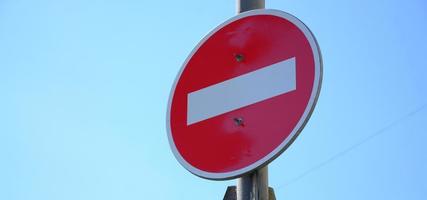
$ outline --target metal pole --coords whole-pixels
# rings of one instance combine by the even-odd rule
[[[261,9],[265,8],[265,0],[236,0],[237,6],[237,13],[239,13],[251,10],[257,9]]]
[[[251,173],[241,177],[237,179],[236,194],[237,200],[269,200],[268,174],[268,166],[258,169]],[[265,8],[265,0],[236,0],[237,6],[237,13],[241,13],[247,11],[255,9],[261,9]]]
[[[269,200],[268,174],[268,167],[266,166],[242,177],[238,178],[237,182],[236,193],[237,200]]]
[[[237,181],[236,192],[236,196],[237,200],[269,200],[268,173],[268,166],[258,169],[251,173],[241,177]],[[241,13],[247,11],[255,9],[261,9],[265,8],[265,0],[236,0],[237,8],[237,13]]]

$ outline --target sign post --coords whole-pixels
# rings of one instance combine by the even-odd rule
[[[243,176],[237,179],[236,190],[236,200],[269,200],[268,172],[268,165],[266,165],[262,168],[258,169],[253,172]],[[237,14],[247,11],[257,9],[265,9],[265,0],[237,0]],[[270,199],[275,199],[273,189],[271,189],[272,198]]]
[[[264,9],[265,7],[265,0],[236,0],[237,8],[237,14],[247,11],[257,9]]]
[[[194,175],[211,180],[220,180],[237,179],[237,187],[228,187],[224,200],[275,200],[274,191],[268,187],[268,164],[286,150],[298,136],[312,114],[319,95],[322,77],[322,62],[319,47],[311,31],[297,18],[283,11],[264,8],[264,0],[237,0],[237,15],[216,27],[201,40],[186,59],[179,72],[172,87],[168,103],[166,127],[171,150],[181,165]]]

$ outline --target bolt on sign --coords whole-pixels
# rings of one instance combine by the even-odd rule
[[[176,158],[188,171],[203,178],[219,180],[239,177],[269,163],[282,153],[295,139],[307,122],[315,106],[320,90],[322,75],[322,63],[319,47],[311,31],[297,18],[287,13],[276,10],[262,9],[242,13],[228,20],[217,27],[201,40],[185,61],[172,87],[167,112],[167,127],[169,143]]]

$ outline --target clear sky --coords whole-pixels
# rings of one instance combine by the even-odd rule
[[[220,23],[235,15],[235,4],[234,0],[206,1],[85,1],[81,0],[59,1],[47,1],[1,0],[0,8],[0,200],[58,200],[177,199],[181,200],[222,199],[227,185],[235,185],[235,181],[212,181],[199,178],[189,173],[177,162],[169,148],[165,127],[165,116],[168,96],[174,78],[186,57],[202,37]],[[424,0],[397,1],[393,0],[311,1],[267,0],[266,7],[286,11],[301,19],[313,32],[320,45],[324,62],[324,76],[321,94],[316,108],[307,126],[292,146],[269,166],[270,186],[274,187],[277,199],[295,200],[300,199],[356,200],[365,199],[422,200],[427,196],[427,4]]]

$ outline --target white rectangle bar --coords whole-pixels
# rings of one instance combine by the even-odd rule
[[[270,65],[249,73],[242,75],[208,87],[189,93],[187,97],[187,126],[219,115],[231,111],[283,94],[291,91],[296,90],[296,62],[295,57]]]

